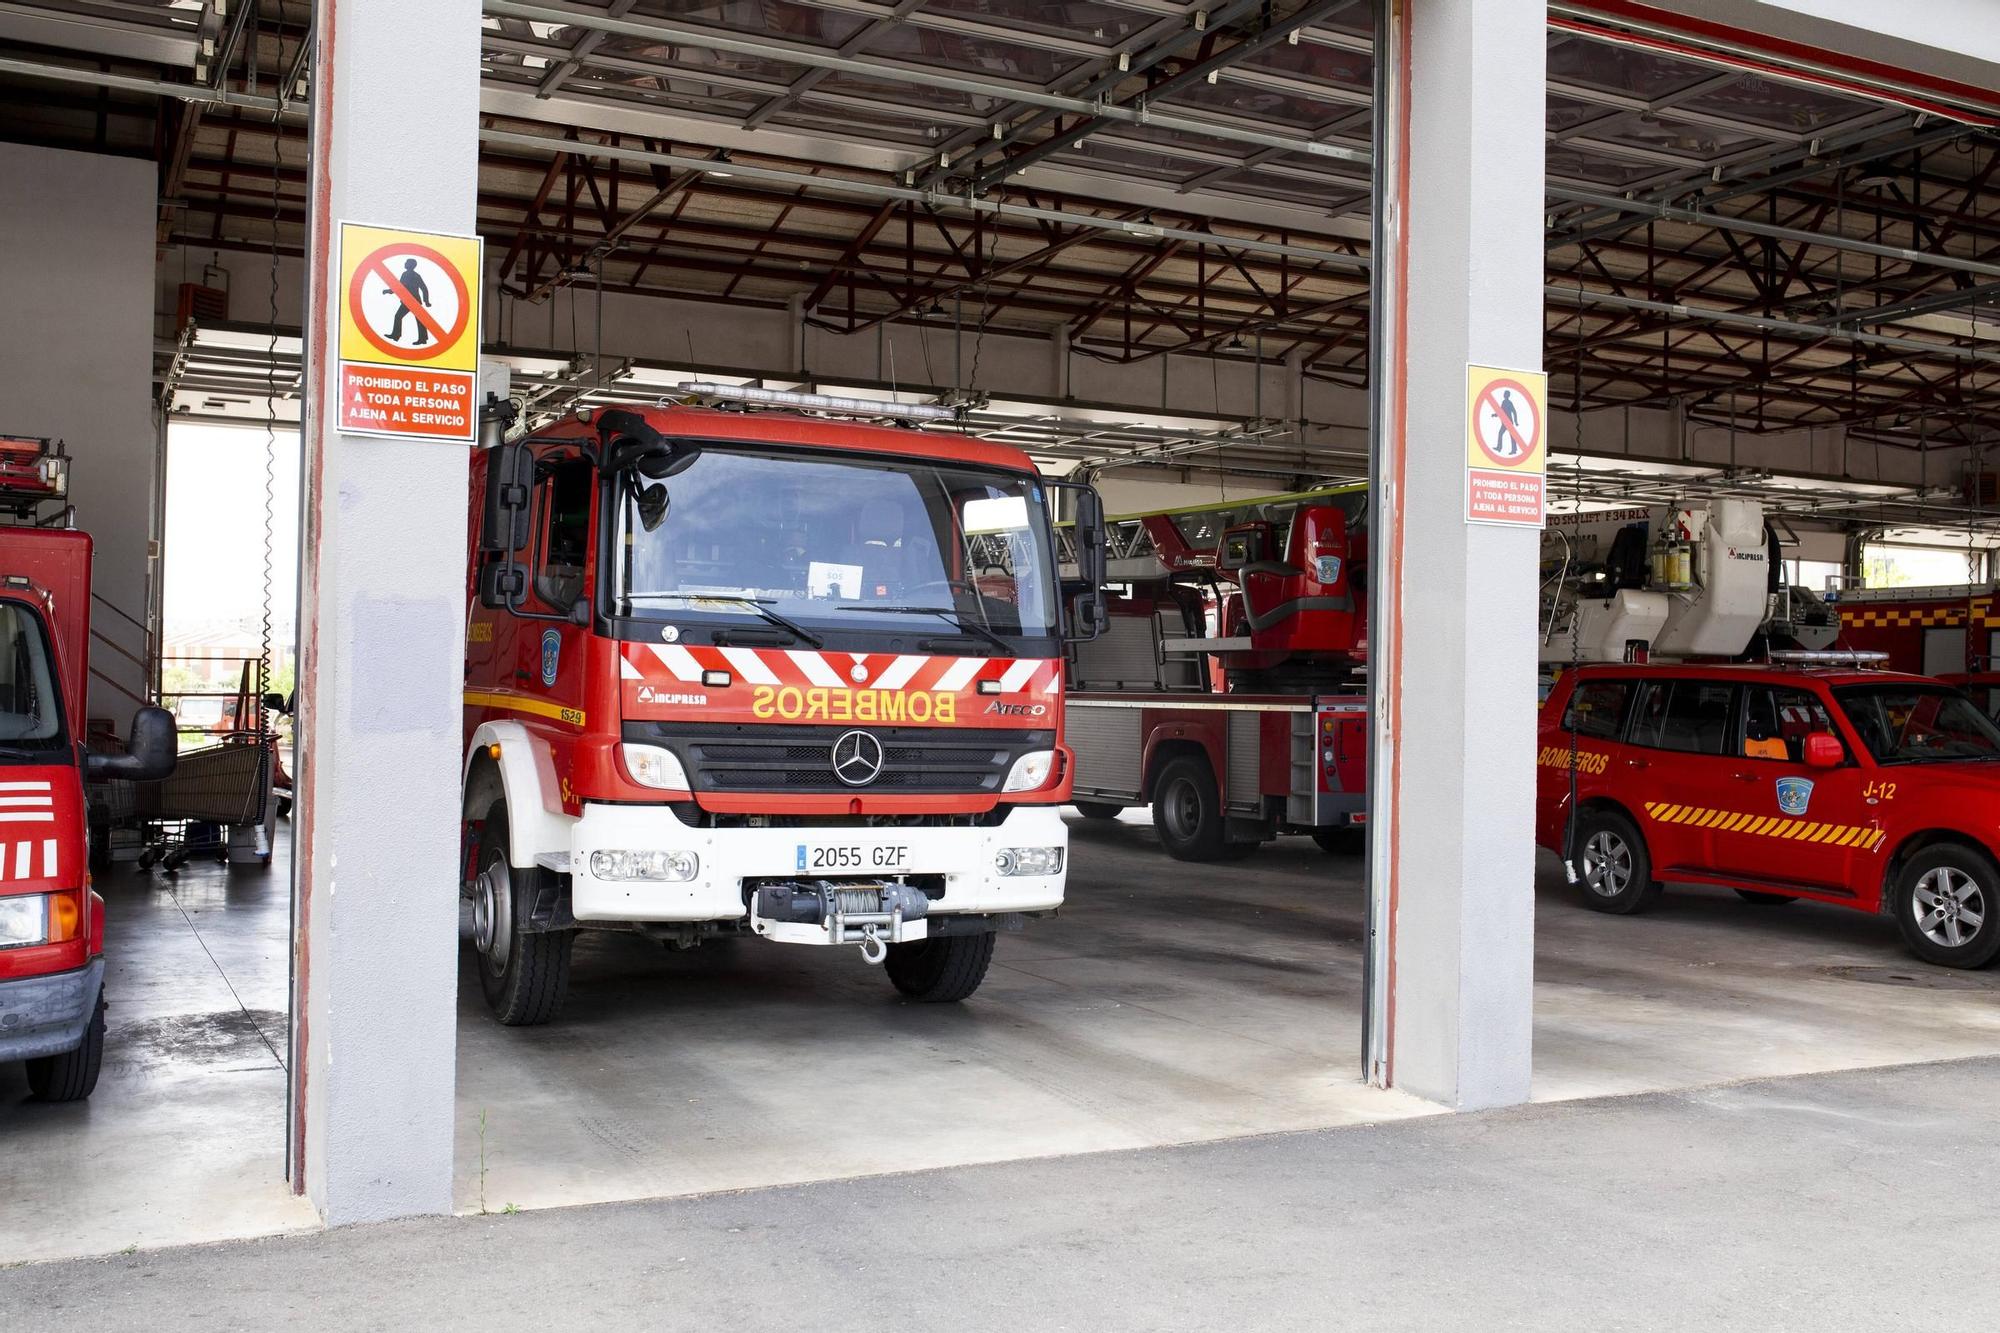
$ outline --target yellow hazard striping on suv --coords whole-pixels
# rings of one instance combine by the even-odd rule
[[[1737,832],[1753,836],[1873,850],[1887,837],[1883,831],[1869,827],[1824,823],[1783,816],[1761,816],[1712,808],[1664,803],[1648,803],[1645,807],[1647,815],[1658,822],[1709,828],[1724,832]]]

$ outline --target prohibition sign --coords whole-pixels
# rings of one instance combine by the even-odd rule
[[[1481,453],[1492,466],[1514,469],[1530,466],[1539,471],[1537,460],[1543,425],[1540,405],[1534,394],[1517,379],[1493,378],[1482,387],[1476,398],[1473,410],[1472,433]],[[1492,426],[1493,442],[1488,441],[1488,426]],[[1525,424],[1518,419],[1523,415],[1527,418]]]
[[[466,281],[456,265],[435,249],[412,241],[381,246],[365,257],[355,268],[346,296],[355,326],[368,343],[395,362],[427,361],[449,352],[467,332],[471,308]],[[422,347],[406,347],[382,338],[362,314],[365,286],[370,280],[383,282],[391,291],[401,293],[403,303],[434,341]],[[388,261],[397,257],[413,257],[433,263],[452,283],[456,297],[456,319],[450,330],[443,327],[424,304],[406,289]]]

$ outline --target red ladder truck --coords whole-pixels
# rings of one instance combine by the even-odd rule
[[[1990,715],[2000,718],[2000,583],[1991,581],[1972,584],[1873,589],[1843,588],[1834,593],[1842,614],[1842,644],[1848,648],[1884,653],[1890,669],[1937,677],[1964,689]]]
[[[1069,738],[1077,756],[1076,805],[1089,818],[1112,818],[1129,806],[1148,805],[1168,853],[1188,861],[1233,858],[1280,834],[1306,833],[1327,850],[1353,846],[1351,831],[1366,819],[1367,560],[1365,487],[1353,485],[1108,519],[1108,578],[1115,589],[1102,638],[1077,646],[1070,665]],[[1778,536],[1756,502],[1722,498],[1706,509],[1628,509],[1553,518],[1544,542],[1540,658],[1551,670],[1570,661],[1615,661],[1653,651],[1688,657],[1737,657],[1772,644],[1818,647],[1832,642],[1839,620],[1811,594],[1782,584]]]
[[[498,442],[504,405],[491,404],[486,447],[474,452],[465,700],[463,874],[484,996],[504,1024],[544,1023],[561,1009],[577,930],[632,930],[679,948],[721,935],[857,948],[905,994],[924,1001],[962,1000],[981,984],[997,932],[1062,905],[1068,838],[1058,808],[1070,799],[1075,766],[1066,742],[1061,659],[1065,635],[1089,635],[1101,616],[1102,534],[1095,493],[1077,486],[1085,580],[1066,616],[1053,549],[1051,483],[1019,452],[959,436],[779,411],[682,406],[582,410],[513,443]],[[893,415],[894,407],[755,390],[756,404]],[[731,391],[704,385],[708,401],[730,401]]]
[[[125,754],[98,754],[85,749],[92,545],[89,535],[66,527],[39,527],[39,508],[65,497],[67,466],[59,444],[48,440],[0,436],[0,511],[13,521],[0,527],[0,1062],[25,1061],[31,1093],[43,1101],[74,1101],[90,1096],[97,1082],[104,1042],[105,905],[91,885],[84,782],[162,778],[173,766],[176,742],[174,718],[160,707],[143,707],[134,718]],[[66,507],[51,522],[67,524],[72,514]]]
[[[1076,805],[1089,818],[1112,818],[1128,806],[1149,805],[1165,849],[1182,860],[1234,859],[1279,834],[1306,833],[1331,851],[1365,818],[1366,637],[1365,487],[1355,485],[1108,519],[1107,580],[1121,592],[1107,603],[1104,634],[1076,646],[1070,663],[1069,738],[1077,756]]]

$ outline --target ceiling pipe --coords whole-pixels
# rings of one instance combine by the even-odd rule
[[[0,55],[0,72],[121,91],[172,98],[193,104],[224,106],[281,115],[292,109],[285,99],[137,76],[117,74],[102,70],[24,60]],[[295,113],[302,119],[304,114],[302,108]]]

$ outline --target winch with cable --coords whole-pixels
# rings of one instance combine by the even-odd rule
[[[887,957],[887,945],[927,939],[929,900],[917,887],[900,881],[878,882],[819,880],[762,883],[747,896],[752,931],[781,942],[859,945],[866,962],[879,964]]]

